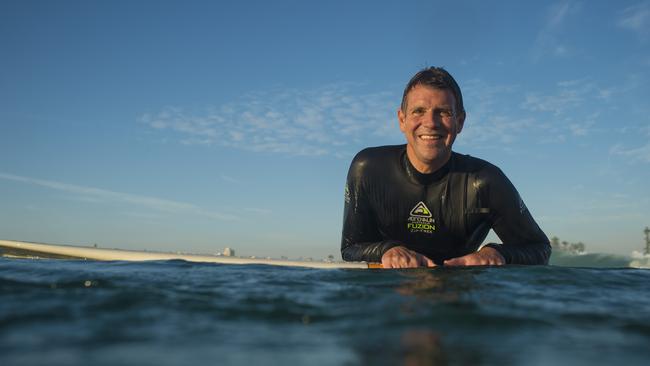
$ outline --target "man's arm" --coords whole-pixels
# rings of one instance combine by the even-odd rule
[[[383,254],[391,248],[404,245],[398,241],[382,239],[375,216],[365,191],[364,180],[370,174],[367,172],[369,163],[364,150],[353,159],[349,169],[345,189],[345,199],[341,247],[342,258],[347,261],[381,262]]]
[[[450,259],[444,261],[444,266],[484,266],[482,265],[498,266],[506,264],[505,258],[495,249],[491,247],[485,246],[478,251],[464,256]]]
[[[493,176],[489,178],[489,200],[492,211],[492,228],[504,244],[489,243],[484,247],[493,248],[501,254],[507,264],[547,264],[551,253],[551,248],[548,238],[536,223],[514,186],[504,174],[494,166],[491,172]]]

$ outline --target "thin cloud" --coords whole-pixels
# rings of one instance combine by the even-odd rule
[[[618,26],[625,29],[630,30],[638,34],[642,39],[647,40],[650,35],[650,1],[646,1],[636,5],[628,7],[621,11],[617,23]]]
[[[604,132],[604,127],[598,125],[599,120],[605,111],[613,111],[621,106],[616,102],[621,99],[626,100],[629,94],[639,88],[642,84],[643,77],[638,75],[630,75],[622,79],[617,86],[604,86],[590,78],[561,81],[557,83],[555,89],[549,92],[542,93],[533,91],[524,94],[524,100],[520,107],[525,110],[540,117],[540,121],[545,121],[541,125],[558,141],[565,141],[568,133],[575,137],[583,137],[596,132]],[[617,130],[621,133],[625,133],[626,129],[624,127]]]
[[[263,208],[244,208],[244,211],[256,214],[267,215],[271,214],[272,212],[272,210]]]
[[[632,147],[626,146],[622,144],[617,144],[611,147],[609,152],[612,155],[625,157],[635,162],[639,162],[650,163],[650,125],[641,127],[638,131],[640,135],[645,135],[648,139],[645,145],[637,147]]]
[[[641,128],[641,132],[647,136],[648,137],[650,137],[650,125],[646,126]]]
[[[468,114],[464,129],[459,138],[459,144],[463,146],[484,147],[497,146],[501,149],[508,149],[508,146],[525,140],[536,140],[540,143],[563,143],[572,139],[584,137],[598,130],[597,122],[601,113],[585,107],[596,104],[607,108],[609,98],[621,92],[612,88],[605,89],[588,79],[560,81],[552,92],[524,92],[522,87],[515,85],[493,85],[480,80],[471,80],[466,82],[465,93],[466,107]],[[607,90],[607,97],[603,97],[603,90]]]
[[[467,145],[486,147],[488,145],[496,145],[501,146],[517,142],[526,131],[530,131],[530,128],[535,126],[534,120],[530,118],[521,118],[513,116],[499,115],[501,116],[494,116],[483,119],[472,118],[468,123],[461,135],[459,142],[460,146]]]
[[[540,142],[564,142],[567,137],[559,133],[548,134],[549,129],[558,129],[553,125],[548,125],[548,122],[540,123],[540,111],[531,111],[523,107],[525,98],[521,87],[516,85],[498,85],[490,84],[480,80],[471,80],[466,83],[465,92],[466,107],[468,114],[464,129],[458,140],[459,146],[468,146],[484,148],[495,148],[506,151],[510,151],[513,145],[522,141],[536,139]],[[513,106],[520,106],[514,109]]]
[[[195,205],[187,203],[162,199],[154,197],[111,191],[98,188],[82,186],[59,182],[32,178],[3,173],[0,173],[0,179],[8,180],[40,186],[73,194],[78,199],[93,203],[103,203],[120,202],[148,208],[154,210],[168,213],[181,214],[193,214],[219,220],[235,220],[239,218],[233,215],[210,211],[205,210]]]
[[[241,181],[240,180],[230,176],[221,174],[223,175],[220,175],[221,180],[226,181],[224,182],[235,184],[241,183]]]
[[[539,61],[542,57],[547,55],[560,56],[565,56],[571,52],[571,48],[567,45],[562,43],[561,32],[568,18],[579,11],[579,5],[573,3],[568,1],[553,4],[549,9],[544,24],[538,33],[533,45],[532,56],[534,61]]]
[[[569,124],[569,128],[571,132],[574,136],[586,136],[592,129],[596,121],[592,120],[587,120],[581,123],[573,123]]]
[[[550,112],[557,116],[563,115],[573,111],[587,101],[598,99],[609,99],[613,93],[613,89],[607,89],[599,88],[595,83],[585,79],[576,80],[562,81],[557,83],[557,89],[555,93],[551,94],[527,93],[522,107],[530,111],[537,112]]]
[[[628,148],[622,145],[614,145],[610,150],[610,154],[615,155],[622,156],[638,162],[650,163],[650,141],[643,146],[635,148]]]
[[[511,85],[491,85],[479,80],[470,80],[465,84],[464,92],[468,116],[465,125],[464,129],[459,138],[459,146],[470,145],[484,147],[497,143],[501,146],[512,143],[517,141],[534,122],[528,117],[523,117],[512,114],[506,104],[510,103],[511,98],[517,98],[517,86]]]
[[[555,91],[550,93],[526,92],[521,108],[539,117],[544,116],[544,122],[539,125],[545,132],[543,142],[565,142],[570,137],[584,137],[598,130],[597,122],[602,111],[589,109],[586,114],[586,106],[600,106],[600,108],[607,108],[608,102],[622,91],[614,88],[604,88],[589,79],[581,79],[557,82]],[[545,116],[551,114],[551,119]]]
[[[569,13],[570,7],[570,2],[563,2],[565,3],[560,3],[553,5],[550,9],[545,28],[548,29],[555,29],[559,27],[563,22]]]
[[[259,91],[245,95],[230,104],[209,107],[198,113],[187,112],[182,107],[166,108],[157,113],[141,115],[140,122],[180,143],[213,145],[258,152],[316,156],[325,155],[348,158],[363,146],[402,142],[403,138],[398,129],[395,115],[400,95],[384,92],[361,90],[363,86],[348,83],[327,86],[316,90],[305,91],[296,89]],[[592,105],[607,106],[612,99],[626,91],[623,86],[605,88],[590,79],[559,81],[552,92],[527,91],[523,87],[516,85],[497,85],[478,80],[468,80],[463,87],[468,115],[464,130],[458,139],[459,146],[470,145],[474,147],[508,149],[510,145],[525,140],[543,143],[562,143],[574,138],[587,136],[598,128],[599,112],[585,106]],[[553,23],[561,22],[565,15],[555,16]],[[225,182],[238,183],[227,177],[221,176]]]
[[[349,83],[332,85],[309,91],[293,89],[250,93],[229,104],[209,107],[202,111],[193,113],[177,107],[168,107],[156,113],[143,114],[138,120],[151,128],[162,133],[172,133],[182,144],[199,144],[223,146],[249,151],[283,153],[294,155],[339,155],[342,150],[356,151],[360,143],[370,138],[382,139],[400,135],[395,126],[395,111],[399,103],[399,96],[393,93],[360,91],[361,86]]]

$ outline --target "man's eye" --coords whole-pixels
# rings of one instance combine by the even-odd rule
[[[425,112],[424,109],[417,108],[419,109],[415,109],[411,112],[416,115],[421,115]]]
[[[445,109],[446,110],[441,110],[439,111],[439,115],[442,117],[451,117],[453,116],[453,112],[451,110],[447,110]]]

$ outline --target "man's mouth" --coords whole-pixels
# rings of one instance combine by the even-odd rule
[[[419,137],[419,138],[426,141],[433,141],[440,140],[444,139],[445,136],[442,134],[421,134],[417,136]]]

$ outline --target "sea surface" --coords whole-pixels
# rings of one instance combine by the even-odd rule
[[[250,265],[227,265],[166,261],[134,263],[0,258],[0,365],[458,365],[650,365],[650,272],[647,257],[639,255],[629,258],[606,255],[554,255],[552,265],[400,270],[328,270]]]

